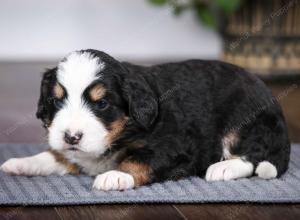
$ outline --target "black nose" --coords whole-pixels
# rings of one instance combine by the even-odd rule
[[[64,135],[64,139],[66,143],[73,145],[74,145],[78,144],[83,135],[82,132],[77,132],[73,135],[71,135],[70,131],[66,131]]]

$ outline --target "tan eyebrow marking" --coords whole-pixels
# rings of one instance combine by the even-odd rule
[[[57,84],[54,86],[54,93],[55,97],[59,99],[63,98],[64,94],[65,93],[63,88],[62,87],[59,83],[55,83]]]
[[[106,91],[106,89],[102,86],[104,85],[99,84],[95,85],[90,91],[89,94],[91,98],[93,101],[97,101],[101,99],[101,97],[102,99]]]

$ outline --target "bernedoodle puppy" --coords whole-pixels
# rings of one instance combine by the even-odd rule
[[[47,131],[50,148],[48,151],[30,157],[9,159],[1,167],[2,171],[16,175],[28,175],[73,174],[84,173],[96,177],[92,187],[101,190],[125,190],[147,184],[193,176],[203,177],[208,181],[225,181],[257,175],[262,178],[267,179],[279,177],[288,169],[290,146],[286,126],[281,109],[277,101],[266,87],[259,79],[236,66],[218,61],[191,60],[177,63],[170,63],[146,67],[118,61],[101,51],[88,49],[71,53],[60,62],[57,67],[47,70],[43,76],[38,104],[37,117],[41,119]]]

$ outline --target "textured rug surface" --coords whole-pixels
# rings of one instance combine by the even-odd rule
[[[107,192],[92,190],[93,178],[86,176],[64,176],[32,177],[10,176],[0,171],[0,205],[55,205],[78,204],[125,203],[160,203],[164,202],[177,203],[198,203],[227,202],[284,203],[288,202],[293,203],[300,202],[300,146],[295,144],[292,148],[290,167],[286,174],[279,179],[269,180],[262,180],[256,177],[241,179],[235,181],[221,182],[207,182],[197,177],[193,177],[175,182],[170,181],[160,184],[154,184],[136,189],[122,192],[114,191]],[[12,157],[28,156],[40,152],[46,148],[46,146],[38,145],[26,145],[0,144],[0,164]]]

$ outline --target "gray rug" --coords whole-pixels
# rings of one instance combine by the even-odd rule
[[[97,191],[91,189],[93,178],[85,176],[64,176],[32,177],[10,176],[0,171],[0,205],[55,205],[78,204],[94,204],[117,203],[186,203],[241,202],[266,203],[266,202],[277,203],[295,203],[300,202],[300,146],[293,145],[292,149],[291,160],[289,169],[287,173],[279,179],[269,180],[262,180],[256,177],[249,179],[242,179],[234,181],[209,183],[197,177],[193,177],[175,182],[169,181],[162,184],[154,184],[136,189],[122,192],[114,191],[109,192]],[[12,157],[18,157],[31,155],[42,151],[47,146],[35,145],[24,145],[0,144],[0,164]]]

